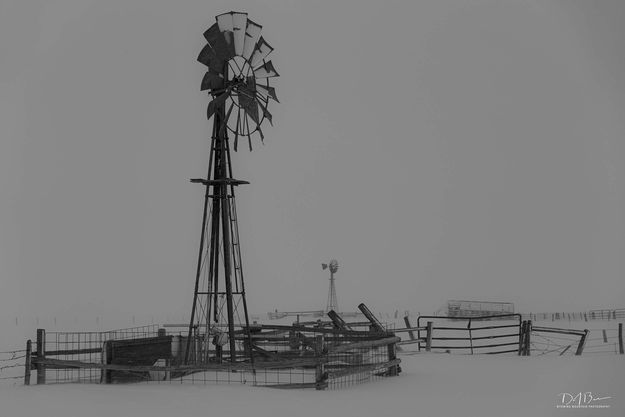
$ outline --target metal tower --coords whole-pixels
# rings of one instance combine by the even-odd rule
[[[239,136],[247,138],[251,150],[251,134],[258,133],[263,141],[260,125],[265,119],[272,120],[267,108],[270,99],[277,101],[274,88],[269,86],[269,79],[278,76],[271,62],[264,60],[273,49],[260,35],[261,26],[248,19],[246,13],[230,12],[216,16],[216,22],[203,34],[207,42],[197,59],[209,68],[202,81],[201,89],[209,92],[211,99],[208,105],[207,118],[214,119],[206,178],[191,179],[192,183],[203,184],[205,190],[203,215],[193,300],[185,354],[185,362],[204,363],[211,361],[223,361],[252,360],[250,345],[249,322],[241,257],[235,197],[235,187],[249,182],[234,179],[233,175],[230,148],[230,135],[234,136],[234,150],[237,150]]]
[[[329,269],[330,273],[330,283],[327,301],[326,311],[335,310],[333,311],[338,312],[338,303],[336,294],[334,274],[338,271],[338,261],[334,259],[327,264],[323,263],[322,266],[323,269]]]

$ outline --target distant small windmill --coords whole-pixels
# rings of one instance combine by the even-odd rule
[[[329,269],[330,273],[330,285],[328,294],[326,311],[334,310],[334,311],[338,312],[338,303],[336,294],[334,274],[338,271],[338,260],[333,259],[327,264],[322,262],[322,270]]]

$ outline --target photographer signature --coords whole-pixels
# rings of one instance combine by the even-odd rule
[[[560,406],[567,407],[573,407],[580,408],[591,407],[596,406],[596,402],[613,398],[608,396],[601,397],[589,391],[588,392],[568,393],[562,393],[558,394],[558,397],[561,398],[561,402]]]

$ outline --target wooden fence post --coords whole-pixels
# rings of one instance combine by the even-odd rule
[[[588,330],[586,329],[585,328],[584,332],[583,336],[582,334],[575,354],[577,356],[581,356],[583,351],[588,333]]]
[[[324,335],[315,335],[315,355],[319,361],[316,366],[315,374],[315,378],[316,384],[315,386],[316,390],[323,390],[327,387],[327,383],[325,380],[324,363],[320,360],[323,358],[324,352],[323,346],[324,344]]]
[[[530,356],[531,354],[531,341],[532,321],[528,319],[526,326],[526,331],[525,340],[526,338],[525,345],[525,356]]]
[[[426,351],[431,351],[432,337],[432,332],[433,326],[432,328],[433,323],[432,321],[428,321],[427,323],[426,340]]]
[[[524,353],[524,347],[525,333],[526,321],[522,321],[519,327],[519,340],[518,355],[523,357]]]
[[[474,353],[473,346],[472,335],[471,322],[472,322],[471,318],[469,318],[467,327],[469,335],[470,347],[471,355],[475,354]]]
[[[404,321],[406,325],[407,328],[411,328],[412,327],[410,322],[409,319],[408,315],[404,316]],[[410,340],[414,340],[415,338],[414,332],[411,330],[408,331],[408,332],[410,339]]]
[[[45,329],[37,329],[37,359],[40,360],[45,359]],[[46,379],[45,370],[45,365],[39,362],[36,364],[37,374],[37,384],[45,384]]]
[[[623,334],[623,324],[621,323],[619,323],[618,332],[619,346],[619,350],[620,354],[624,354]]]
[[[24,385],[30,385],[31,367],[32,344],[31,339],[27,340],[26,349],[25,362],[25,366]]]
[[[390,343],[392,344],[387,345],[388,356],[388,360],[389,362],[393,361],[397,358],[396,353],[396,347],[395,343]],[[392,365],[388,370],[388,375],[391,376],[397,376],[399,373],[399,368],[398,370],[399,365]]]

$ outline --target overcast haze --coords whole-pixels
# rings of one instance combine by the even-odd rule
[[[5,317],[98,316],[188,314],[192,298],[204,190],[187,179],[205,174],[211,123],[205,118],[208,96],[198,91],[205,67],[195,60],[205,41],[202,34],[220,12],[242,10],[263,26],[263,36],[276,48],[271,58],[281,76],[275,84],[280,102],[272,107],[274,126],[265,126],[265,144],[234,154],[235,177],[252,182],[238,189],[238,210],[248,302],[252,311],[325,308],[328,281],[320,263],[336,257],[340,265],[336,283],[340,310],[353,310],[363,300],[375,311],[407,310],[433,312],[451,298],[511,301],[522,311],[569,311],[610,306],[624,307],[625,185],[625,2],[619,1],[307,1],[26,1],[0,2],[0,313]]]

